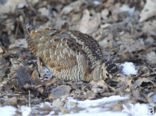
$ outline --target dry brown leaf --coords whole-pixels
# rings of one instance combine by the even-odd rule
[[[27,6],[27,4],[26,0],[5,0],[7,1],[3,4],[0,4],[0,14],[8,13],[11,12],[15,12],[17,6],[19,8],[24,8],[22,7]],[[39,0],[28,0],[28,2],[32,4],[36,4]]]
[[[80,32],[90,34],[97,30],[98,26],[100,25],[101,21],[100,17],[101,17],[99,13],[96,14],[92,16],[90,16],[90,12],[86,9],[85,11],[84,9],[83,16],[80,22],[79,29]]]
[[[2,47],[0,45],[0,54],[4,53],[4,51]]]
[[[145,5],[142,11],[141,10],[140,19],[139,21],[142,22],[154,16],[156,16],[156,0],[147,0]]]
[[[78,12],[76,11],[80,11],[80,6],[86,1],[82,0],[78,0],[78,1],[73,2],[70,4],[66,6],[65,6],[61,12],[61,14],[68,14],[73,11]]]
[[[152,21],[144,22],[143,28],[142,28],[144,33],[148,33],[146,34],[151,35],[156,36],[156,30],[155,32],[156,28],[156,20],[154,20]],[[153,41],[152,43],[154,43]]]
[[[146,55],[146,59],[147,59],[149,63],[154,64],[156,64],[156,53],[153,51],[151,52]]]
[[[34,83],[35,83],[39,84],[40,82],[39,74],[38,74],[37,70],[35,70],[32,72],[31,79]]]

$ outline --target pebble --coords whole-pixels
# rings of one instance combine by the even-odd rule
[[[53,89],[52,90],[50,96],[50,98],[54,98],[53,99],[62,97],[63,96],[68,96],[71,90],[71,87],[66,85],[62,85],[57,87]]]

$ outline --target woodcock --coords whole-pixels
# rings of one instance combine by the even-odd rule
[[[68,80],[72,80],[77,81],[82,80],[86,81],[93,80],[106,79],[107,77],[111,77],[111,74],[117,71],[117,69],[116,65],[104,61],[102,51],[98,43],[95,39],[90,36],[86,34],[84,34],[78,31],[68,30],[43,29],[40,29],[36,30],[31,30],[29,34],[30,37],[27,40],[29,49],[31,50],[34,55],[42,60],[50,70],[54,76],[55,76],[61,79]]]

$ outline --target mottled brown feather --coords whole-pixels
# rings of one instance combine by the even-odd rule
[[[30,33],[30,38],[28,38],[28,44],[29,48],[33,53],[37,57],[41,59],[48,67],[52,72],[52,74],[59,78],[70,80],[90,80],[94,79],[97,80],[102,78],[104,79],[107,72],[106,69],[107,68],[103,62],[103,56],[102,51],[97,41],[93,38],[90,36],[77,31],[63,30],[45,29],[42,29],[38,30],[32,30]]]

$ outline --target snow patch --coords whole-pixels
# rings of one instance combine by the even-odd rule
[[[134,104],[130,104],[127,106],[123,105],[123,109],[124,108],[122,112],[128,113],[128,115],[139,116],[156,116],[156,112],[155,114],[152,114],[150,111],[150,107],[146,104],[142,104],[138,103],[136,104],[132,105]]]
[[[46,102],[42,103],[41,102],[39,106],[41,107],[39,108],[44,108],[46,104],[47,105],[49,105],[47,106],[52,107],[51,104],[52,103]]]
[[[109,97],[105,97],[101,99],[93,100],[92,100],[78,101],[79,106],[78,104],[78,106],[84,108],[88,107],[95,106],[107,103],[111,103],[117,101],[121,101],[126,100],[129,98],[127,97],[115,96],[111,96]]]
[[[63,115],[64,116],[96,116],[94,115],[99,116],[105,116],[103,115],[109,116],[107,115],[112,116],[156,116],[156,112],[155,114],[150,113],[150,110],[148,105],[144,104],[136,103],[138,104],[128,104],[128,106],[124,105],[123,104],[123,108],[124,108],[122,112],[121,112],[105,111],[104,109],[100,108],[89,108],[86,110],[82,111],[78,113],[74,113]]]
[[[0,115],[3,116],[11,116],[15,115],[17,109],[15,107],[9,106],[3,106],[5,107],[0,107]]]
[[[72,112],[69,113],[71,114],[67,114],[63,115],[59,114],[61,116],[97,116],[105,116],[103,115],[110,116],[156,116],[156,112],[155,114],[154,111],[152,115],[151,110],[152,112],[150,105],[137,103],[135,104],[131,104],[129,101],[127,104],[127,102],[129,98],[128,96],[122,97],[118,95],[114,96],[106,97],[100,99],[94,100],[87,100],[81,101],[71,98],[73,97],[68,98],[68,101],[66,102],[75,102],[77,103],[79,108],[82,108],[82,110],[76,113]],[[21,113],[22,116],[27,116],[31,115],[31,111],[32,111],[31,107],[26,106],[22,106],[18,109],[15,108],[11,106],[3,106],[5,107],[0,107],[0,111],[2,116],[12,116],[16,115],[16,111],[22,112]],[[124,101],[122,100],[126,100],[126,104],[125,102],[123,102],[122,109],[119,111],[111,111],[105,107],[104,106],[108,105],[106,104],[111,104],[118,101]],[[44,107],[44,104],[50,105],[51,107],[51,103],[50,102],[40,103],[40,107]],[[54,113],[56,112],[52,111],[50,113],[45,116],[50,116],[54,115]]]
[[[124,74],[128,75],[135,74],[133,75],[137,74],[138,71],[135,69],[135,65],[131,62],[126,62],[120,65],[123,67],[122,72]]]
[[[64,116],[96,116],[94,115],[99,116],[109,115],[112,116],[156,116],[156,112],[154,115],[154,113],[152,114],[150,109],[151,107],[149,105],[145,104],[135,103],[137,104],[126,103],[123,104],[123,110],[119,111],[110,111],[107,109],[101,106],[104,106],[108,104],[109,102],[110,104],[115,102],[118,101],[128,100],[130,98],[126,96],[127,97],[123,97],[116,95],[118,96],[113,96],[101,98],[102,99],[93,100],[89,100],[79,101],[74,99],[70,97],[69,99],[68,97],[68,101],[76,102],[78,105],[78,107],[85,109],[77,113],[73,113],[72,111],[72,113],[63,115]]]
[[[109,111],[103,112],[99,112],[98,110],[94,112],[81,112],[73,114],[67,114],[62,116],[129,116],[125,113],[119,112],[113,112]]]
[[[31,112],[31,107],[25,106],[21,106],[21,110],[22,116],[29,116]]]

